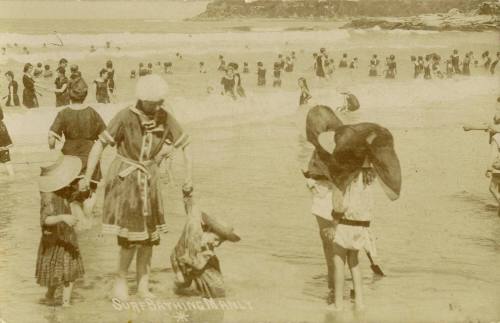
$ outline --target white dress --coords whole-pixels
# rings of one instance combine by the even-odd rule
[[[344,196],[345,219],[359,221],[372,221],[372,215],[371,211],[373,204],[372,191],[371,186],[365,186],[363,183],[362,174],[360,173],[357,179],[352,182],[347,189]],[[374,242],[371,234],[369,228],[360,226],[355,226],[343,224],[338,224],[336,231],[334,242],[346,249],[353,250],[357,250],[364,249],[370,252],[374,256],[376,256],[376,251]]]

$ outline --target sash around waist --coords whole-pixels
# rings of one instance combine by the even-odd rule
[[[135,171],[139,171],[144,174],[149,178],[151,177],[151,173],[147,168],[157,163],[153,160],[149,160],[140,162],[126,157],[119,154],[117,154],[117,159],[130,166],[126,168],[119,172],[118,176],[122,177],[123,178],[131,174]]]

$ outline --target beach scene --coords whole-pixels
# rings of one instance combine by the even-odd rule
[[[6,147],[14,176],[0,166],[0,322],[124,322],[225,322],[229,323],[286,322],[500,322],[500,230],[499,203],[489,189],[496,172],[490,170],[494,127],[465,132],[463,126],[494,123],[500,107],[498,56],[500,49],[498,29],[488,27],[482,31],[407,29],[353,26],[350,17],[332,19],[234,16],[229,18],[193,19],[207,11],[208,1],[0,1],[0,93],[4,124],[13,144]],[[52,125],[65,106],[57,107],[53,88],[61,58],[67,60],[66,76],[74,64],[89,89],[82,105],[92,107],[104,121],[106,132],[118,142],[115,132],[116,115],[128,109],[140,109],[136,102],[153,101],[151,92],[163,90],[162,107],[182,126],[182,135],[169,138],[176,151],[155,172],[167,230],[153,250],[149,272],[149,290],[155,297],[142,297],[135,259],[125,277],[129,287],[129,299],[121,300],[113,296],[117,267],[124,248],[114,235],[103,234],[110,209],[108,180],[122,151],[110,143],[100,156],[103,179],[92,194],[96,199],[86,229],[77,230],[79,253],[85,268],[84,275],[73,281],[70,306],[48,305],[40,301],[48,289],[38,284],[37,253],[41,244],[41,169],[60,160],[64,139],[55,141],[55,149],[49,149]],[[311,190],[303,174],[316,148],[306,133],[306,118],[317,104],[331,108],[344,125],[375,123],[390,132],[400,165],[401,182],[397,200],[390,202],[378,178],[373,185],[370,231],[377,250],[374,259],[385,275],[376,274],[364,250],[359,250],[359,279],[353,279],[347,263],[335,271],[345,270],[344,310],[332,310],[329,300],[331,289],[316,216],[311,213]],[[192,189],[196,207],[229,223],[241,240],[233,244],[229,238],[216,249],[225,288],[224,297],[208,297],[176,293],[177,270],[170,259],[191,213],[186,203],[186,187]],[[34,109],[23,106],[23,73],[27,63],[49,65],[54,75],[35,77],[37,105]],[[419,74],[411,56],[436,58],[440,65],[428,79]],[[105,89],[109,100],[103,103],[96,93],[108,61],[112,61],[114,85]],[[470,57],[470,76],[454,71],[451,60],[455,50],[462,60]],[[8,106],[11,80],[5,75],[10,70],[19,86],[20,105]],[[185,184],[186,167],[184,134],[189,134],[189,150],[192,161],[192,184]],[[150,87],[139,91],[141,78],[161,77],[169,89]],[[228,91],[222,80],[236,73],[245,94]],[[345,93],[354,93],[360,106],[350,112]],[[364,309],[356,310],[359,301],[353,290],[362,283]],[[275,64],[294,56],[292,71],[278,68]],[[318,65],[328,62],[334,67],[328,75],[318,75]],[[387,77],[392,56],[398,67],[394,78]],[[374,54],[378,56],[377,76],[369,76]],[[259,85],[259,63],[267,72],[265,85]],[[345,53],[349,68],[338,67]],[[307,80],[305,89],[299,78]],[[484,67],[489,52],[490,64]]]

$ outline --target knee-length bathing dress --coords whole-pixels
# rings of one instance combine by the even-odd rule
[[[157,114],[155,120],[150,120],[140,111],[134,107],[129,107],[119,112],[110,122],[106,130],[101,133],[100,139],[103,143],[116,146],[117,156],[110,166],[106,179],[103,218],[103,232],[118,235],[118,244],[125,247],[136,244],[157,245],[160,239],[159,232],[167,232],[165,221],[158,164],[155,159],[164,145],[171,144],[176,148],[183,148],[189,144],[189,137],[171,114],[162,109]]]
[[[45,192],[41,193],[41,205],[40,218],[42,233],[38,251],[35,276],[38,284],[42,286],[53,287],[60,285],[66,282],[72,282],[84,276],[84,267],[80,252],[76,234],[74,228],[62,222],[50,226],[45,224],[46,217],[71,213],[68,201],[62,196],[55,192]]]

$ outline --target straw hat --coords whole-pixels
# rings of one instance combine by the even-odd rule
[[[241,240],[241,239],[234,231],[233,227],[221,221],[215,217],[202,212],[202,217],[203,223],[209,227],[212,232],[218,235],[221,239],[226,240],[233,242],[237,242]]]
[[[151,75],[146,75],[140,78],[137,83],[135,92],[137,100],[146,101],[152,101],[154,102],[163,100],[168,90],[168,86],[164,79],[158,75],[150,74]]]
[[[68,186],[71,182],[77,178],[81,171],[82,167],[82,162],[79,157],[62,155],[55,163],[47,167],[41,167],[41,173],[38,181],[40,192],[53,192]]]

